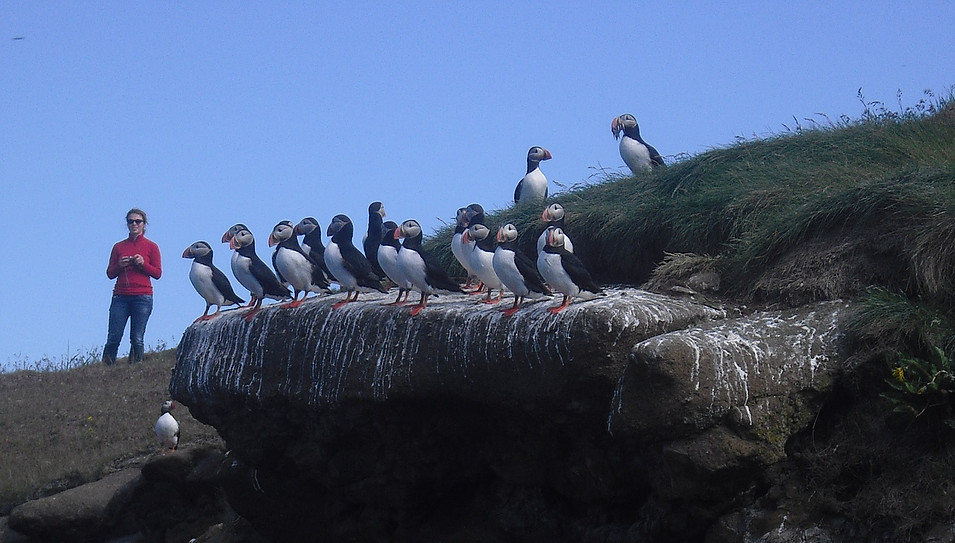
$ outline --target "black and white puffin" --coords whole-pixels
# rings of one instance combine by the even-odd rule
[[[242,223],[236,223],[224,233],[221,239],[221,243],[230,243],[235,233],[242,229],[248,230],[248,227]],[[239,272],[237,271],[238,261],[240,257],[237,252],[233,252],[230,263],[234,276],[238,279]],[[252,295],[248,305],[249,306],[253,306],[255,299]]]
[[[537,266],[541,275],[553,291],[560,292],[563,296],[562,304],[548,309],[551,313],[555,314],[565,309],[569,304],[572,298],[585,290],[599,295],[602,291],[578,257],[564,248],[564,235],[562,229],[552,226],[547,229],[547,242],[543,251],[538,255]]]
[[[460,208],[457,213],[455,231],[452,237],[451,245],[452,253],[456,259],[466,271],[467,277],[464,288],[468,289],[477,277],[470,265],[470,254],[474,247],[473,242],[464,243],[463,234],[471,224],[484,224],[485,218],[484,207],[477,203],[473,203],[465,208]],[[483,286],[479,281],[478,288],[471,293],[478,294],[483,290]]]
[[[450,279],[445,269],[428,253],[422,249],[422,229],[417,221],[409,219],[403,222],[398,228],[393,236],[397,239],[403,239],[402,246],[398,254],[398,263],[406,277],[411,283],[414,289],[421,293],[420,302],[410,310],[412,316],[416,315],[427,306],[428,297],[433,293],[440,291],[462,293],[463,291],[458,283]]]
[[[537,200],[546,199],[548,194],[548,189],[547,180],[539,167],[539,163],[544,160],[548,160],[552,158],[551,154],[548,150],[538,146],[534,146],[529,149],[527,156],[527,172],[517,185],[514,194],[514,199],[515,203],[522,203]]]
[[[639,126],[633,114],[623,114],[613,119],[611,127],[615,139],[620,139],[619,148],[620,155],[634,174],[649,172],[653,167],[666,167],[663,158],[655,148],[643,140],[640,134]],[[619,137],[622,131],[623,137]]]
[[[279,281],[274,272],[260,259],[255,250],[255,242],[253,234],[247,229],[241,227],[229,237],[230,248],[234,250],[232,265],[233,274],[240,283],[250,291],[250,308],[244,315],[245,321],[250,322],[260,309],[265,298],[281,300],[292,298],[292,292]]]
[[[317,220],[312,217],[306,217],[294,226],[294,235],[303,235],[301,246],[303,250],[315,263],[319,264],[324,277],[325,283],[338,282],[328,269],[327,265],[324,260],[324,252],[325,248],[322,239],[323,233]]]
[[[385,221],[382,227],[381,239],[377,253],[378,261],[386,275],[398,288],[398,296],[395,301],[385,305],[401,305],[407,302],[407,298],[413,286],[406,277],[398,263],[398,253],[401,247],[399,240],[394,235],[399,225],[392,221]]]
[[[226,275],[213,264],[213,251],[210,245],[204,241],[197,241],[184,250],[181,257],[193,259],[189,274],[190,281],[206,302],[205,312],[193,322],[197,322],[211,319],[218,315],[223,306],[239,305],[246,301],[236,295]],[[211,305],[217,305],[214,314],[208,314]]]
[[[167,450],[171,452],[177,449],[180,436],[180,424],[170,412],[178,406],[174,400],[167,400],[162,404],[161,411],[161,415],[158,419],[155,426],[155,432],[160,444],[160,450],[161,454],[165,454]]]
[[[380,280],[387,275],[378,262],[378,250],[381,240],[383,219],[386,215],[385,208],[381,202],[376,201],[369,204],[368,211],[368,227],[363,239],[363,248],[365,256],[371,264],[374,272]]]
[[[518,229],[512,224],[508,223],[500,227],[496,236],[498,245],[494,252],[492,261],[494,270],[506,288],[514,293],[515,298],[513,306],[503,312],[505,316],[511,316],[518,310],[525,298],[537,298],[550,293],[533,261],[526,255],[519,250],[517,242],[518,236]]]
[[[278,223],[273,229],[269,238],[269,247],[276,247],[273,259],[277,271],[284,279],[290,283],[294,291],[293,300],[282,307],[297,307],[302,304],[307,297],[309,292],[321,293],[327,291],[329,284],[325,281],[321,271],[320,264],[314,262],[302,248],[294,231],[294,227],[290,221],[286,220]],[[299,298],[300,293],[304,294]]]
[[[463,235],[463,242],[468,243],[473,242],[474,247],[470,254],[469,259],[472,269],[487,289],[487,293],[483,302],[490,304],[499,302],[503,296],[504,285],[496,273],[493,264],[493,260],[495,249],[495,240],[490,234],[489,228],[485,224],[478,223],[470,225]],[[494,289],[500,290],[497,298],[490,298]]]
[[[564,229],[565,210],[561,204],[555,202],[547,206],[542,213],[541,218],[545,223],[545,228],[538,238],[537,243],[537,253],[542,252],[545,245],[546,245],[547,227],[554,226]],[[569,252],[574,253],[572,240],[564,231],[564,246]]]
[[[370,262],[352,243],[354,227],[350,218],[342,214],[334,216],[328,227],[327,234],[331,239],[325,249],[324,258],[329,270],[337,279],[342,288],[346,293],[345,299],[333,305],[333,309],[339,308],[350,302],[357,301],[360,292],[375,290],[385,293],[387,292],[376,275]]]

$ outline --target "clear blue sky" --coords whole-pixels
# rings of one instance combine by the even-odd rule
[[[895,109],[897,89],[905,106],[916,103],[925,89],[946,93],[955,82],[955,2],[742,2],[738,3],[558,2],[433,3],[295,2],[5,2],[0,3],[0,255],[0,364],[99,348],[104,343],[112,282],[104,275],[111,244],[125,237],[124,213],[135,205],[149,213],[147,236],[161,245],[165,275],[155,283],[155,308],[146,333],[147,346],[175,343],[205,305],[188,281],[189,262],[179,256],[190,243],[204,238],[214,246],[216,264],[230,276],[228,247],[218,240],[235,221],[250,224],[264,260],[268,257],[267,236],[276,221],[314,215],[324,228],[335,213],[349,214],[362,231],[369,201],[383,200],[390,220],[417,218],[429,233],[453,219],[456,208],[476,200],[492,210],[508,206],[531,145],[545,146],[555,157],[543,166],[553,194],[563,186],[586,182],[600,167],[618,172],[623,165],[610,131],[611,118],[628,111],[638,117],[644,137],[666,157],[729,145],[738,136],[764,136],[818,113],[859,117],[858,91]]]

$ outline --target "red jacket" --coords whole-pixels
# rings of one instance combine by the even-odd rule
[[[112,248],[106,273],[108,278],[117,280],[112,293],[119,295],[153,295],[153,290],[150,278],[160,279],[162,273],[161,266],[161,257],[158,245],[142,235],[135,239],[129,238],[116,243]],[[133,256],[137,254],[141,255],[144,261],[142,266],[130,265],[124,268],[119,265],[120,258]]]

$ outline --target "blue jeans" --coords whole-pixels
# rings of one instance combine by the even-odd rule
[[[115,363],[118,349],[122,339],[127,320],[130,320],[130,362],[142,361],[144,353],[144,335],[147,322],[153,308],[153,295],[113,295],[109,311],[108,334],[103,353],[103,362],[108,365]]]

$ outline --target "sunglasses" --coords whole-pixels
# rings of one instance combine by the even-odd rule
[[[127,219],[127,221],[126,221],[128,225],[136,224],[140,224],[144,223],[144,219]]]

